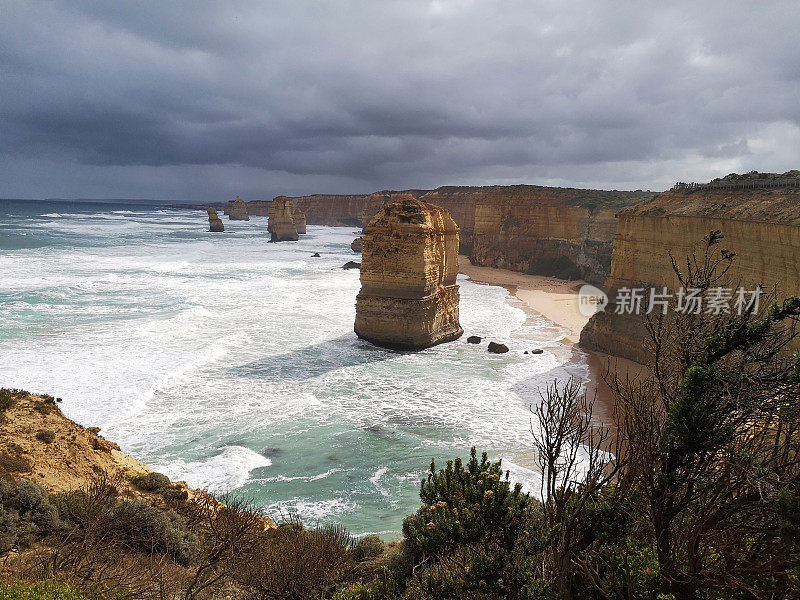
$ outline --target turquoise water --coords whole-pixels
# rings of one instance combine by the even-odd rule
[[[442,462],[476,445],[498,458],[531,490],[537,487],[537,474],[531,470],[531,404],[538,401],[537,389],[556,378],[571,374],[586,380],[588,369],[581,353],[560,343],[567,332],[540,317],[528,316],[504,288],[477,284],[460,277],[463,339],[416,353],[391,352],[358,340],[352,330],[360,274],[339,267],[355,257],[348,247],[355,234],[352,229],[311,226],[299,242],[267,244],[266,217],[254,217],[248,222],[225,222],[226,234],[208,234],[206,213],[142,205],[0,201],[0,385],[62,396],[64,413],[86,426],[98,426],[127,452],[170,477],[217,492],[232,491],[248,496],[276,518],[295,512],[308,522],[340,522],[357,534],[375,532],[390,538],[397,535],[404,515],[418,507],[418,483],[433,457]],[[464,341],[471,333],[509,344],[510,353],[496,356]],[[523,349],[545,348],[543,355],[523,355]]]

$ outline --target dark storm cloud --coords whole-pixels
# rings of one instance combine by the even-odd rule
[[[520,182],[628,187],[662,187],[676,179],[707,178],[739,169],[785,170],[800,164],[800,3],[782,2],[506,1],[340,1],[334,2],[38,3],[0,2],[0,112],[0,195],[137,195],[191,197],[243,192],[260,196],[318,191],[369,191],[377,188]]]

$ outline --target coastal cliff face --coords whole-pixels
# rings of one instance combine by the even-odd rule
[[[383,206],[365,229],[362,249],[361,288],[356,301],[355,331],[358,336],[385,347],[401,349],[419,349],[456,339],[464,333],[459,323],[459,293],[456,279],[458,272],[458,227],[446,210],[421,201],[410,195]]]
[[[613,192],[532,186],[505,186],[485,189],[481,197],[477,198],[475,210],[471,260],[473,264],[570,279],[580,278],[595,283],[602,283],[610,270],[612,243],[617,224],[615,217],[617,210],[648,196],[642,192]]]
[[[363,196],[311,196],[294,199],[306,212],[309,223],[331,225],[366,225],[383,206],[401,196],[409,195],[448,210],[460,229],[460,253],[469,255],[473,264],[568,278],[582,278],[601,284],[609,272],[613,237],[616,230],[616,212],[640,200],[651,197],[653,193],[588,190],[519,185],[514,186],[461,187],[445,186],[430,191],[414,190],[410,193],[383,191]]]
[[[277,242],[282,241],[296,241],[300,238],[292,216],[293,208],[291,200],[285,196],[278,196],[271,202],[268,226],[268,230],[271,234],[271,241]]]
[[[620,287],[667,287],[674,291],[679,285],[671,265],[669,251],[680,262],[691,253],[694,246],[713,230],[720,230],[725,237],[720,247],[736,252],[737,257],[726,277],[729,282],[726,287],[751,289],[760,284],[768,291],[774,287],[780,298],[800,292],[800,189],[762,190],[675,190],[666,192],[619,214],[619,227],[614,243],[611,271],[606,283],[610,303],[605,312],[594,315],[581,334],[581,346],[623,357],[642,363],[647,362],[649,353],[641,316],[615,314],[614,299]]]
[[[420,196],[426,191],[422,190],[410,190],[399,192],[377,192],[373,194],[349,195],[326,195],[322,194],[298,197],[291,197],[293,203],[305,213],[308,224],[315,225],[363,227],[377,212],[386,201],[409,195],[416,197]],[[364,221],[365,213],[369,216]]]
[[[207,209],[209,224],[209,232],[224,232],[224,225],[222,221],[219,217],[216,210],[212,207],[210,205]]]
[[[271,202],[262,200],[257,200],[255,201],[250,201],[246,203],[247,211],[250,216],[268,216],[268,208]]]
[[[249,221],[249,217],[247,207],[242,198],[237,196],[235,200],[228,203],[225,212],[229,216],[229,220],[240,220]]]

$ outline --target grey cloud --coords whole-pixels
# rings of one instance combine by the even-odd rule
[[[0,3],[0,64],[5,82],[0,91],[0,195],[62,195],[54,187],[80,196],[85,186],[102,195],[208,196],[251,190],[265,197],[276,193],[349,192],[458,183],[554,183],[611,187],[662,187],[675,179],[708,178],[736,169],[783,169],[797,166],[800,141],[780,131],[800,131],[800,4],[780,2],[597,2],[411,0],[387,2],[344,0],[337,2],[250,2],[114,3],[104,2]],[[52,169],[51,177],[40,177],[44,162]]]

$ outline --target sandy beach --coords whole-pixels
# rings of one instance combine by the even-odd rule
[[[549,277],[526,274],[503,269],[476,266],[471,264],[467,256],[459,256],[460,272],[476,282],[504,286],[531,310],[544,316],[555,324],[567,328],[570,332],[566,339],[567,343],[578,344],[581,331],[589,319],[578,311],[578,289],[586,283],[581,280],[567,281]]]
[[[609,370],[635,377],[643,372],[643,366],[628,360],[578,348],[581,331],[590,319],[578,311],[578,290],[587,282],[580,280],[567,281],[551,277],[532,275],[501,269],[472,265],[467,256],[459,255],[460,272],[475,282],[505,287],[513,295],[533,314],[541,315],[553,323],[569,330],[569,334],[563,340],[565,344],[574,345],[574,351],[586,355],[590,371],[590,379],[586,387],[588,394],[596,394],[597,398],[594,415],[595,420],[608,424],[612,423],[614,403],[613,395],[609,387],[605,384],[604,379]]]

